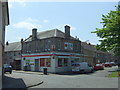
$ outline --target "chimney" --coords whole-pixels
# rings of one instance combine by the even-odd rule
[[[7,40],[6,45],[9,45],[8,41]]]
[[[21,40],[21,44],[23,41],[23,37]]]
[[[34,28],[32,30],[32,40],[36,40],[37,38],[37,30],[38,29]]]
[[[65,28],[65,37],[68,38],[70,37],[70,26],[66,25]]]

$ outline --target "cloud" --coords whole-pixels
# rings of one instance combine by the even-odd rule
[[[45,20],[47,19],[43,20],[44,23],[48,23],[49,21],[50,20]]]
[[[20,28],[30,30],[34,28],[41,28],[42,26],[35,23],[39,20],[33,19],[29,17],[30,18],[28,18],[23,21],[21,21],[15,24],[13,24],[13,27],[18,28]]]
[[[36,19],[32,19],[31,17],[27,17],[29,18],[25,19],[26,22],[38,22],[40,21]]]
[[[37,25],[33,24],[29,22],[26,22],[22,21],[24,22],[19,22],[13,25],[13,26],[17,28],[21,28],[28,29],[37,28]]]
[[[71,30],[76,30],[76,28],[71,26]]]
[[[23,38],[18,36],[17,39],[17,41],[19,41]]]
[[[20,6],[25,7],[26,6],[26,2],[30,1],[28,0],[9,0],[9,4],[10,3],[16,2],[19,3]]]

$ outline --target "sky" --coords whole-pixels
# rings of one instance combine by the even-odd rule
[[[102,18],[102,14],[107,15],[110,11],[111,10],[116,10],[115,5],[119,4],[118,3],[117,1],[105,2],[93,2],[95,1],[90,2],[84,1],[86,2],[67,2],[69,1],[63,2],[53,2],[55,1],[49,2],[43,2],[39,1],[33,2],[34,1],[28,2],[30,1],[20,0],[23,2],[17,1],[9,1],[9,9],[10,25],[6,27],[6,41],[10,42],[16,42],[21,40],[21,38],[26,39],[30,35],[32,34],[32,30],[33,28],[37,28],[38,32],[46,31],[47,30],[56,29],[56,28],[64,32],[64,27],[65,25],[69,25],[71,27],[71,31],[70,32],[71,36],[75,37],[77,36],[82,42],[88,41],[93,44],[99,44],[99,39],[96,35],[96,34],[91,33],[91,32],[96,30],[96,28],[102,28],[102,24],[100,24]]]

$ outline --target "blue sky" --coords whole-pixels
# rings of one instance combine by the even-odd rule
[[[116,10],[115,5],[117,5],[117,2],[9,2],[9,8],[10,24],[6,29],[6,41],[13,42],[20,41],[22,37],[24,39],[28,37],[31,33],[32,28],[34,28],[34,27],[38,29],[38,32],[54,29],[56,28],[64,32],[64,26],[66,25],[70,25],[71,27],[71,35],[75,37],[76,35],[81,41],[85,41],[89,40],[92,44],[96,44],[99,43],[98,40],[99,38],[94,34],[90,33],[96,29],[94,28],[102,28],[102,25],[100,24],[102,16],[103,13],[105,15],[111,11],[109,10]]]

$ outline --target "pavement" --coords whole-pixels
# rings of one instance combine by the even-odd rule
[[[23,90],[29,90],[27,89],[38,85],[39,85],[43,83],[43,81],[38,78],[32,81],[31,82],[31,78],[34,79],[32,78],[36,78],[34,77],[29,77],[29,73],[31,76],[31,74],[35,74],[35,72],[31,72],[17,71],[19,73],[16,74],[23,73],[27,73],[24,75],[26,75],[25,79],[22,75],[17,77],[15,76],[17,75],[11,74],[11,75],[7,73],[3,76],[3,83],[2,81],[3,85],[2,88],[4,89],[2,90],[6,89],[4,90],[11,88],[9,89],[14,88],[20,88],[20,90],[22,89]],[[16,72],[16,71],[13,71],[13,73]]]

